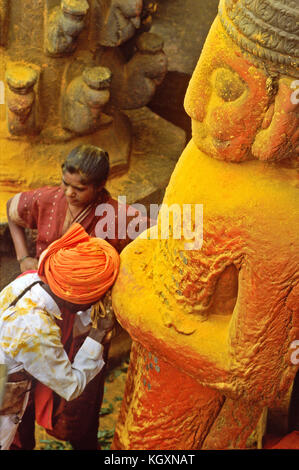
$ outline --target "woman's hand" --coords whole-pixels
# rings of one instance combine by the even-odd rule
[[[20,263],[20,269],[22,273],[29,270],[37,270],[38,266],[38,260],[35,258],[28,256],[24,257],[19,263]]]

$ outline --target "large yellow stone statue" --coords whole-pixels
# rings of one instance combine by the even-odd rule
[[[298,366],[292,359],[296,342],[299,338],[299,286],[298,95],[298,36],[296,32],[297,2],[285,0],[271,2],[267,0],[220,0],[218,16],[213,24],[186,94],[185,108],[192,120],[193,137],[183,152],[173,173],[163,201],[165,205],[191,206],[193,210],[191,232],[196,229],[195,210],[198,204],[203,204],[203,243],[190,249],[186,236],[173,236],[177,228],[175,216],[170,217],[168,238],[162,236],[163,212],[158,219],[159,238],[154,236],[155,227],[129,245],[121,254],[121,270],[113,292],[113,304],[118,320],[134,339],[124,399],[113,443],[113,449],[219,449],[261,447],[267,409],[285,396],[293,382]]]

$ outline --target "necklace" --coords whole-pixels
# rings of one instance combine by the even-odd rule
[[[68,210],[73,220],[74,220],[76,216],[75,217],[71,210],[69,204],[68,206]]]

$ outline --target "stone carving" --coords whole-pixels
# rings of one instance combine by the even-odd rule
[[[125,42],[132,37],[140,26],[140,17],[142,12],[143,0],[97,0],[98,8],[98,15],[97,24],[99,45],[111,47],[115,47]]]
[[[111,85],[112,99],[112,103],[120,109],[135,109],[146,105],[154,95],[156,88],[163,80],[167,71],[167,59],[163,49],[163,41],[158,35],[147,32],[143,32],[136,40],[136,51],[133,56],[129,61],[124,63],[122,67],[118,67],[118,72],[114,71]]]
[[[21,182],[22,190],[40,185],[59,183],[60,164],[74,145],[82,143],[101,144],[109,153],[112,177],[128,171],[131,155],[133,150],[131,117],[122,111],[123,104],[118,91],[113,85],[114,77],[117,86],[123,86],[119,78],[124,78],[127,63],[132,56],[131,49],[136,41],[134,36],[148,28],[154,9],[149,0],[105,2],[111,11],[119,10],[115,17],[125,19],[118,24],[123,32],[119,45],[105,46],[99,44],[99,15],[105,13],[105,4],[95,0],[48,0],[41,2],[22,0],[21,4],[0,0],[0,18],[10,33],[4,49],[0,44],[0,84],[5,82],[9,99],[9,109],[5,120],[4,106],[0,121],[0,144],[7,149],[2,173],[0,177],[0,186],[5,193],[9,184],[9,195],[18,190]],[[151,98],[155,85],[161,78],[161,72],[156,62],[158,56],[164,53],[158,52],[152,57],[156,72],[147,80],[150,58],[146,56],[138,71],[140,90],[145,94],[134,101],[130,83],[123,87],[125,92],[129,92],[130,108],[145,106]],[[38,74],[37,83],[32,87],[12,89],[6,79],[9,62],[20,63],[26,68],[36,70]],[[47,161],[47,172],[31,170],[31,159],[40,168]],[[22,82],[23,78],[20,67],[20,77],[14,76],[14,81]],[[108,75],[102,77],[95,72],[102,69]],[[0,86],[0,101],[4,102],[3,91]],[[132,86],[137,87],[137,81],[131,77]],[[115,23],[111,24],[111,30],[115,33]],[[142,65],[145,69],[143,76],[141,69]],[[0,29],[1,36],[4,29]]]
[[[61,4],[51,10],[47,22],[46,30],[45,47],[47,53],[52,56],[61,56],[73,53],[77,45],[77,39],[85,24],[84,20],[89,8],[89,3],[85,0],[61,0]]]
[[[9,7],[9,0],[0,0],[0,46],[5,46],[6,42],[7,34],[8,21]]]
[[[109,88],[111,80],[111,73],[109,69],[105,67],[95,67],[91,68],[86,68],[81,75],[73,79],[66,89],[66,93],[63,97],[62,110],[62,124],[64,128],[78,134],[85,134],[93,132],[101,127],[101,126],[111,122],[113,119],[102,112],[103,107],[108,103],[110,96]]]
[[[7,98],[6,102],[7,106],[7,123],[9,132],[13,135],[17,136],[34,134],[38,132],[38,121],[35,86],[38,81],[38,73],[36,69],[19,63],[12,63],[7,69],[5,79],[6,77],[7,89]]]
[[[262,447],[262,437],[265,432],[267,409],[284,398],[291,386],[298,368],[291,359],[293,341],[299,339],[299,280],[298,101],[291,99],[298,71],[295,66],[298,54],[292,55],[288,40],[294,36],[292,21],[280,22],[278,32],[271,26],[278,7],[280,18],[286,13],[292,18],[299,14],[293,1],[273,2],[220,1],[218,15],[211,29],[186,93],[185,108],[192,120],[192,139],[182,154],[166,190],[163,202],[166,206],[203,204],[203,243],[201,249],[186,249],[187,236],[175,237],[175,216],[169,221],[169,237],[161,237],[163,220],[160,212],[158,224],[129,245],[122,254],[121,268],[112,296],[114,310],[120,323],[132,336],[133,344],[124,399],[114,438],[112,449],[221,449]],[[260,34],[261,16],[263,30],[272,33],[268,51],[261,51]],[[283,52],[280,37],[285,37],[289,57],[283,62],[279,59]],[[192,230],[197,225],[192,211]],[[262,13],[257,16],[257,8],[263,5]],[[234,37],[233,28],[237,28],[240,34]],[[223,22],[227,16],[233,27]],[[255,44],[252,48],[245,46],[249,41]]]

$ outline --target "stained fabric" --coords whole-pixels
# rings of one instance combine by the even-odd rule
[[[38,275],[34,273],[21,276],[7,286],[0,294],[0,360],[7,365],[9,374],[24,370],[41,383],[53,390],[66,400],[72,400],[80,395],[88,382],[92,381],[103,367],[104,363],[102,357],[103,347],[91,338],[87,337],[82,345],[73,358],[71,362],[63,346],[61,335],[61,330],[56,322],[61,320],[61,312],[51,297],[39,284],[35,284],[18,302],[14,308],[8,308],[11,303],[26,287],[39,279]],[[21,412],[16,421],[11,415],[0,417],[0,444],[4,450],[8,448],[16,431],[16,424],[22,416]],[[70,335],[72,329],[71,324],[66,334]]]
[[[104,237],[119,253],[131,240],[127,231],[128,227],[135,215],[129,215],[129,207],[112,198],[105,188],[91,207],[85,209],[73,220],[69,220],[68,207],[64,192],[60,186],[52,187],[48,186],[20,193],[14,196],[11,201],[9,215],[12,220],[22,226],[36,231],[36,257],[39,258],[42,252],[54,241],[63,235],[72,222],[79,222],[90,236],[96,236],[96,226],[105,219],[108,236]],[[57,417],[57,411],[62,409],[62,399],[54,392],[54,406],[51,419],[53,427],[52,435],[58,438],[70,441],[75,449],[97,449],[97,434],[100,409],[103,395],[104,383],[104,375],[102,370],[99,375],[92,380],[79,398],[67,403],[65,409]],[[35,444],[34,434],[35,406],[41,408],[37,413],[49,420],[48,412],[44,414],[40,411],[44,404],[44,400],[40,401],[30,393],[30,403],[18,428],[16,438],[12,447],[14,450],[33,449]],[[68,327],[74,315],[64,311],[62,324],[60,325],[63,337],[67,337]],[[73,331],[69,340],[64,346],[71,360],[70,353],[76,341]],[[106,214],[102,211],[97,211],[101,204],[108,204],[114,209]],[[51,407],[52,398],[48,402],[48,397],[45,393],[43,396]],[[154,222],[148,219],[148,227]],[[95,401],[96,407],[92,408]],[[106,345],[107,353],[109,345]],[[44,410],[50,410],[46,406]],[[109,229],[115,227],[114,231]]]

